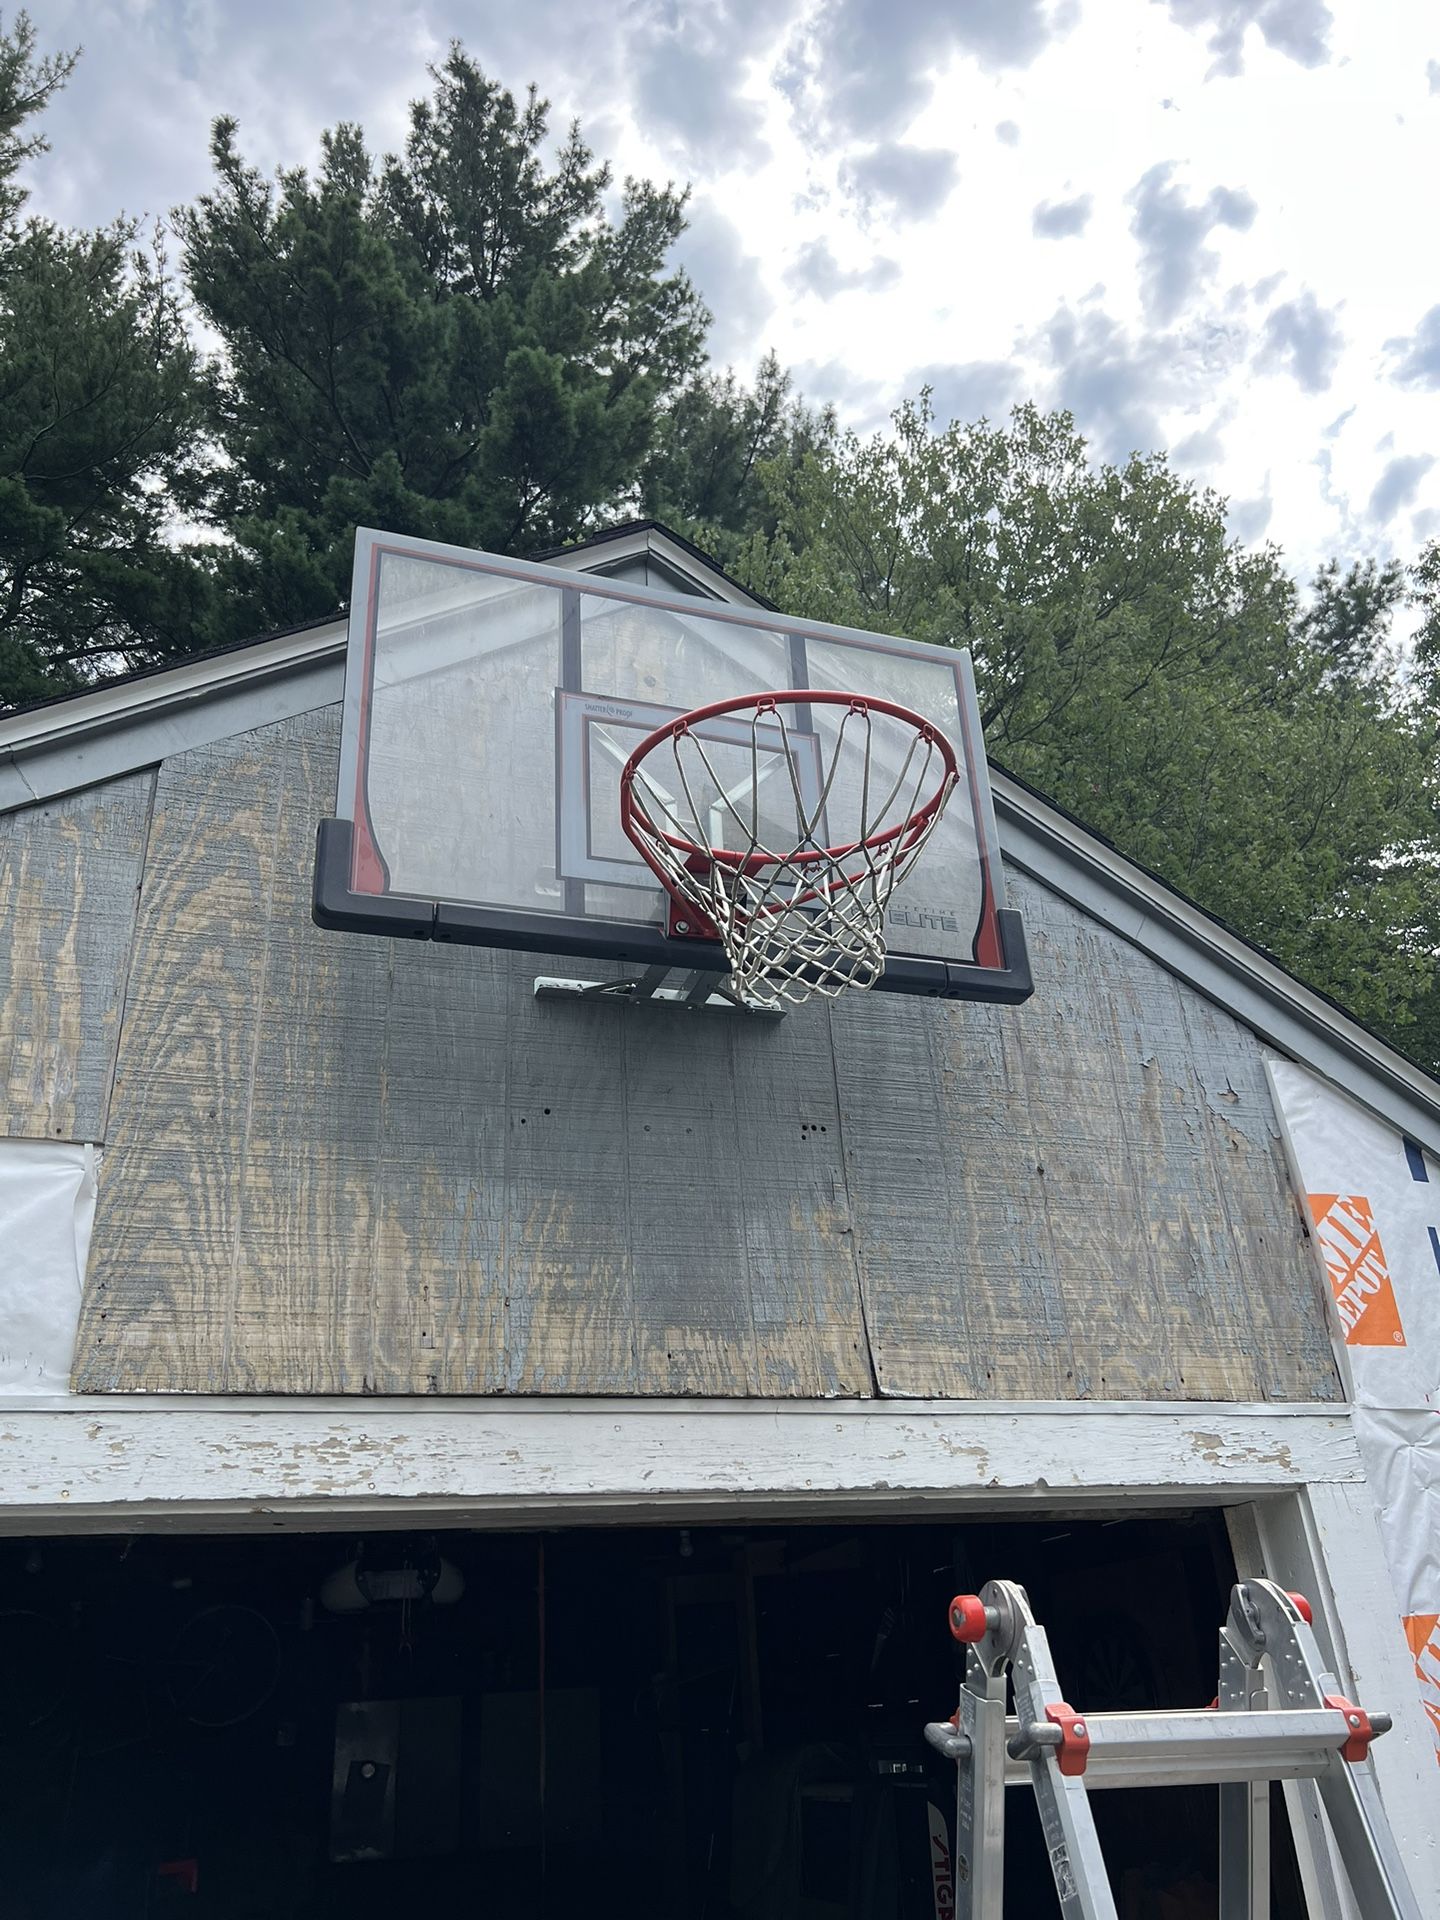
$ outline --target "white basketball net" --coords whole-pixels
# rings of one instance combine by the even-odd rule
[[[815,697],[767,696],[727,717],[723,743],[712,721],[678,725],[631,759],[625,829],[680,907],[694,910],[692,925],[677,912],[676,931],[720,938],[729,959],[732,989],[748,1004],[770,1008],[873,986],[884,970],[886,914],[891,897],[922,852],[958,780],[953,752],[920,716],[857,701],[825,709],[838,717],[830,742],[787,719],[785,710]],[[886,764],[876,751],[879,731],[885,738]]]

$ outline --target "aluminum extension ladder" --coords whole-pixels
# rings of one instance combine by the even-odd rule
[[[968,1650],[956,1717],[925,1727],[928,1741],[958,1766],[955,1860],[955,1920],[1002,1920],[1005,1786],[1033,1784],[1063,1920],[1116,1920],[1116,1907],[1099,1846],[1087,1792],[1102,1788],[1221,1783],[1219,1826],[1220,1920],[1269,1920],[1269,1781],[1298,1781],[1310,1852],[1312,1909],[1330,1920],[1343,1912],[1315,1804],[1316,1789],[1363,1920],[1422,1920],[1379,1799],[1368,1751],[1372,1738],[1390,1729],[1390,1716],[1365,1711],[1342,1695],[1336,1678],[1325,1670],[1304,1600],[1258,1578],[1236,1585],[1219,1639],[1219,1693],[1210,1710],[1079,1714],[1061,1696],[1044,1630],[1037,1624],[1022,1586],[999,1580],[951,1602],[950,1631]],[[1006,1717],[1007,1673],[1013,1685],[1015,1714]]]

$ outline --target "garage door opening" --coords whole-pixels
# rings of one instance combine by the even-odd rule
[[[994,1576],[1022,1581],[1047,1629],[1066,1696],[1088,1710],[1204,1705],[1215,1693],[1216,1636],[1234,1577],[1222,1515],[1206,1512],[1161,1518],[970,1523],[596,1528],[563,1532],[35,1539],[0,1546],[0,1781],[9,1833],[0,1915],[19,1920],[185,1915],[198,1920],[392,1920],[399,1911],[524,1920],[581,1913],[622,1920],[934,1920],[947,1914],[954,1772],[923,1743],[922,1723],[954,1711],[960,1655],[944,1630],[947,1599]],[[1095,1813],[1123,1920],[1206,1920],[1217,1910],[1215,1789],[1097,1794]],[[1030,1795],[1010,1794],[1006,1910],[1016,1920],[1058,1913]],[[1275,1920],[1301,1920],[1304,1911],[1283,1819],[1274,1845]]]

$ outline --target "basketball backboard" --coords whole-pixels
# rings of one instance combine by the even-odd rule
[[[1019,917],[1007,908],[970,661],[965,652],[805,621],[679,591],[662,591],[600,576],[361,529],[356,538],[336,819],[321,824],[313,911],[320,926],[724,973],[726,956],[715,942],[666,936],[666,896],[621,829],[620,774],[634,747],[657,726],[697,707],[763,690],[815,688],[894,701],[925,716],[955,747],[963,777],[922,858],[888,904],[886,990],[1005,1001],[1025,999],[1031,987]],[[792,709],[784,731],[758,730],[759,753],[774,755],[776,795],[812,791],[839,710],[816,703]],[[706,724],[706,750],[720,780],[752,773],[753,731],[722,719]]]

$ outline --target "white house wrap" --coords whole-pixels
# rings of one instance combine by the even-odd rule
[[[1350,1383],[1357,1437],[1374,1496],[1400,1614],[1440,1753],[1440,1166],[1416,1145],[1297,1065],[1272,1059],[1270,1073],[1315,1236],[1336,1303],[1338,1335]]]
[[[0,1139],[0,1394],[66,1394],[96,1199],[97,1150],[89,1144]]]

